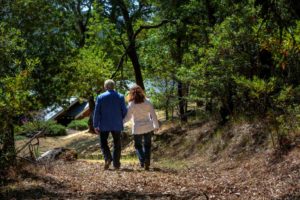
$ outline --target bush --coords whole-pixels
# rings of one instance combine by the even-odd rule
[[[66,127],[62,126],[64,125],[56,124],[54,124],[52,125],[48,127],[47,127],[46,131],[46,135],[49,136],[61,136],[66,135]]]
[[[21,135],[25,135],[29,137],[33,136],[33,135],[39,131],[44,130],[45,135],[48,136],[61,136],[66,135],[66,127],[65,127],[62,125],[58,124],[54,121],[34,121],[36,122],[31,122],[24,124],[26,125],[21,126],[16,129],[16,134]]]
[[[70,123],[67,127],[70,129],[79,130],[84,130],[88,129],[88,118],[86,118],[79,120],[75,120]]]

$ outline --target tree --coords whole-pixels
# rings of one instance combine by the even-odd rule
[[[144,83],[142,73],[142,69],[139,58],[137,48],[138,50],[138,35],[145,29],[157,28],[168,22],[165,20],[153,25],[152,20],[152,16],[155,12],[155,8],[153,4],[149,1],[126,1],[122,0],[118,1],[114,1],[100,0],[99,2],[102,7],[102,16],[110,20],[110,22],[114,24],[120,39],[118,43],[123,45],[124,51],[122,55],[119,63],[122,63],[126,55],[130,58],[134,71],[136,83],[144,89]]]
[[[94,0],[71,0],[67,1],[58,1],[58,6],[63,8],[66,10],[64,11],[69,18],[74,30],[76,31],[76,39],[75,41],[77,46],[80,48],[84,47],[86,40],[89,23],[92,16],[92,10],[93,12],[92,6],[94,2]]]
[[[204,26],[208,20],[213,24],[215,20],[213,16],[213,8],[211,3],[207,1],[203,2],[195,1],[171,1],[173,2],[160,1],[160,5],[161,9],[159,15],[160,17],[172,22],[166,27],[162,29],[162,36],[161,40],[166,42],[169,47],[171,58],[174,62],[173,69],[170,69],[172,75],[172,79],[176,81],[177,85],[177,92],[179,116],[182,121],[186,122],[187,118],[186,111],[187,113],[188,95],[190,88],[190,81],[186,78],[188,73],[185,75],[182,71],[188,71],[193,62],[195,62],[196,57],[193,52],[197,50],[197,46],[204,45],[207,41],[207,33]],[[207,13],[202,11],[206,11],[208,9]],[[193,57],[193,59],[189,58]]]
[[[154,29],[147,32],[146,35],[142,41],[144,45],[140,48],[141,60],[142,65],[145,66],[144,71],[145,79],[147,83],[147,89],[148,93],[156,108],[165,110],[165,115],[166,121],[170,119],[170,113],[173,120],[173,114],[174,108],[177,104],[176,91],[176,83],[174,79],[173,62],[170,53],[170,48],[168,44],[161,38],[164,32],[160,29]]]
[[[65,71],[61,75],[62,79],[67,78],[69,79],[68,86],[66,86],[70,89],[70,93],[81,98],[88,99],[90,112],[89,125],[89,130],[94,133],[93,122],[93,114],[95,106],[95,94],[98,94],[102,89],[105,80],[111,76],[111,71],[113,67],[112,61],[109,59],[101,48],[101,47],[95,45],[81,48],[78,55],[70,60],[69,64],[65,67]]]
[[[0,125],[0,163],[1,165],[0,172],[8,166],[14,164],[16,156],[14,140],[14,125],[18,122],[18,118],[19,115],[29,111],[34,106],[35,98],[30,91],[32,85],[32,81],[30,77],[33,68],[38,64],[38,60],[27,59],[22,56],[26,54],[25,43],[27,42],[22,39],[20,30],[10,27],[7,23],[1,22],[0,25],[0,57],[2,58],[0,62],[0,113],[1,124]]]
[[[69,25],[69,19],[64,11],[57,1],[48,1],[40,0],[36,1],[22,0],[15,0],[11,1],[4,1],[0,11],[1,25],[0,41],[1,45],[0,53],[2,58],[0,64],[1,75],[0,87],[1,97],[0,101],[1,119],[1,136],[0,155],[3,162],[3,167],[11,164],[15,161],[14,126],[19,123],[20,116],[49,105],[64,102],[68,96],[68,90],[64,87],[68,79],[60,79],[58,75],[63,72],[62,66],[67,57],[73,55],[74,43],[76,34],[73,29]]]

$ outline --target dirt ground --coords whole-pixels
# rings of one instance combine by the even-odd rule
[[[131,142],[124,150],[121,169],[115,171],[112,167],[104,172],[102,159],[81,159],[74,161],[59,160],[49,164],[36,166],[30,165],[24,166],[19,172],[11,171],[10,178],[1,188],[0,199],[227,199],[245,199],[300,200],[300,149],[298,145],[284,155],[275,157],[270,148],[237,157],[232,157],[227,153],[219,154],[223,156],[212,157],[211,151],[202,151],[202,153],[195,153],[208,146],[197,146],[201,137],[202,142],[206,139],[201,134],[209,135],[214,123],[192,125],[188,131],[180,131],[175,127],[165,128],[164,132],[154,138],[153,159],[150,171],[145,171],[139,167]],[[81,132],[62,138],[55,138],[66,145],[84,149],[81,145],[86,144],[93,150],[87,152],[100,151],[96,143],[98,138],[85,132]]]

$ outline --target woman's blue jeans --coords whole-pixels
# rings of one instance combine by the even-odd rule
[[[134,139],[136,152],[139,159],[140,163],[142,167],[146,164],[149,166],[150,165],[151,151],[151,139],[153,134],[152,130],[151,132],[143,134],[134,134]]]

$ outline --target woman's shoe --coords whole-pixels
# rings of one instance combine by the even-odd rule
[[[104,169],[105,170],[109,169],[109,167],[112,161],[110,160],[105,160]]]
[[[149,163],[145,163],[144,169],[147,171],[149,171],[150,167],[150,164]]]

